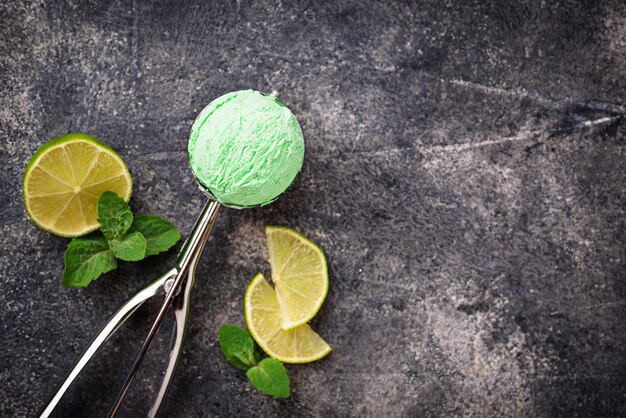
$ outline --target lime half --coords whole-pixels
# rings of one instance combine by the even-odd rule
[[[275,291],[260,273],[253,278],[246,291],[245,298],[245,316],[248,329],[255,340],[264,351],[270,356],[286,363],[307,363],[320,359],[330,353],[331,348],[325,341],[306,324],[289,330],[285,330],[281,328],[282,315]]]
[[[269,259],[273,281],[282,315],[281,328],[288,330],[302,325],[311,320],[317,313],[321,307],[328,293],[329,282],[326,258],[321,249],[311,241],[292,229],[281,227],[267,226],[265,230],[268,245]]]
[[[97,214],[97,204],[100,194],[105,191],[113,191],[128,202],[132,192],[132,178],[122,158],[112,149],[96,139],[84,134],[70,133],[51,140],[40,147],[27,165],[23,180],[23,193],[26,210],[33,222],[43,229],[57,235],[68,237],[79,236],[98,229]]]

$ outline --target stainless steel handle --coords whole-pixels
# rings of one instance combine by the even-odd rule
[[[140,365],[152,342],[168,309],[172,303],[182,284],[189,273],[188,285],[193,286],[195,274],[195,269],[210,234],[219,214],[220,204],[215,201],[209,201],[205,206],[192,231],[189,237],[184,244],[178,259],[178,272],[171,287],[167,292],[165,299],[155,320],[138,353],[123,384],[117,397],[108,415],[109,418],[114,417],[118,411],[125,396],[136,375]],[[168,381],[168,386],[171,379],[171,377]]]
[[[136,358],[112,409],[108,416],[113,416],[117,411],[164,317],[170,305],[173,306],[176,322],[167,369],[157,397],[149,413],[149,417],[154,417],[159,411],[169,388],[181,353],[188,320],[190,293],[195,281],[195,271],[202,252],[219,214],[220,204],[210,200],[203,209],[189,237],[185,242],[177,259],[177,266],[166,273],[145,287],[127,301],[112,315],[79,358],[52,398],[44,406],[38,416],[48,418],[67,390],[96,352],[145,301],[154,296],[166,296],[158,315]],[[179,295],[183,281],[185,285],[183,294]]]
[[[157,295],[165,294],[166,282],[176,276],[178,272],[177,269],[172,269],[145,287],[134,296],[123,304],[111,317],[103,326],[98,334],[94,338],[86,349],[81,355],[57,391],[43,408],[39,415],[40,417],[45,418],[49,417],[60,400],[73,382],[100,347],[109,339],[130,316],[148,299]]]
[[[148,414],[148,418],[155,418],[159,413],[170,388],[176,368],[181,357],[183,345],[187,332],[188,318],[190,307],[190,295],[193,284],[189,277],[182,295],[178,296],[173,303],[175,322],[167,367],[157,396]]]

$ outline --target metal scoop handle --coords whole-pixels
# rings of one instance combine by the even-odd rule
[[[108,416],[113,416],[117,411],[163,319],[168,308],[172,305],[175,317],[175,328],[166,372],[156,399],[149,413],[150,418],[156,416],[160,409],[171,383],[173,375],[181,353],[188,320],[190,292],[195,281],[195,272],[197,264],[219,213],[220,204],[214,201],[209,201],[202,211],[189,237],[185,242],[177,261],[177,266],[173,268],[149,284],[122,305],[103,326],[77,361],[57,391],[38,415],[43,418],[49,417],[67,390],[96,352],[147,299],[157,296],[166,296],[157,317],[137,356],[112,409]],[[185,284],[183,293],[179,295],[183,281]]]

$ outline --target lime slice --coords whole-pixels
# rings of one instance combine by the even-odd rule
[[[124,162],[116,152],[98,140],[85,134],[71,133],[51,140],[40,147],[27,165],[23,180],[23,192],[26,210],[33,222],[43,229],[57,235],[68,237],[79,236],[98,229],[97,214],[97,200],[103,191],[113,191],[128,202],[132,192],[132,178]]]
[[[262,349],[270,356],[286,363],[307,363],[320,359],[328,354],[331,350],[330,346],[306,324],[290,330],[281,329],[282,316],[275,292],[260,272],[253,279],[246,290],[245,299],[245,314],[247,326],[252,336]]]
[[[282,328],[287,330],[303,325],[314,317],[321,307],[327,295],[329,283],[327,265],[325,255],[317,245],[290,228],[267,226],[265,230],[268,244],[269,260],[271,267],[273,281],[282,315]]]

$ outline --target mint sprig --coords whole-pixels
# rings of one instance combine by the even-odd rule
[[[84,287],[103,274],[117,268],[117,259],[128,261],[138,261],[148,256],[166,251],[176,244],[181,238],[180,233],[173,224],[155,215],[140,215],[134,216],[128,204],[114,192],[106,191],[99,197],[97,209],[97,219],[101,229],[83,237],[74,238],[69,244],[64,256],[65,266],[62,278],[62,285],[69,287]]]
[[[279,361],[269,357],[260,361],[260,355],[253,340],[248,331],[237,326],[224,324],[219,328],[219,343],[223,353],[229,362],[238,368],[246,372],[247,377],[256,389],[272,396],[280,398],[288,398],[290,395],[290,381],[285,366]]]

